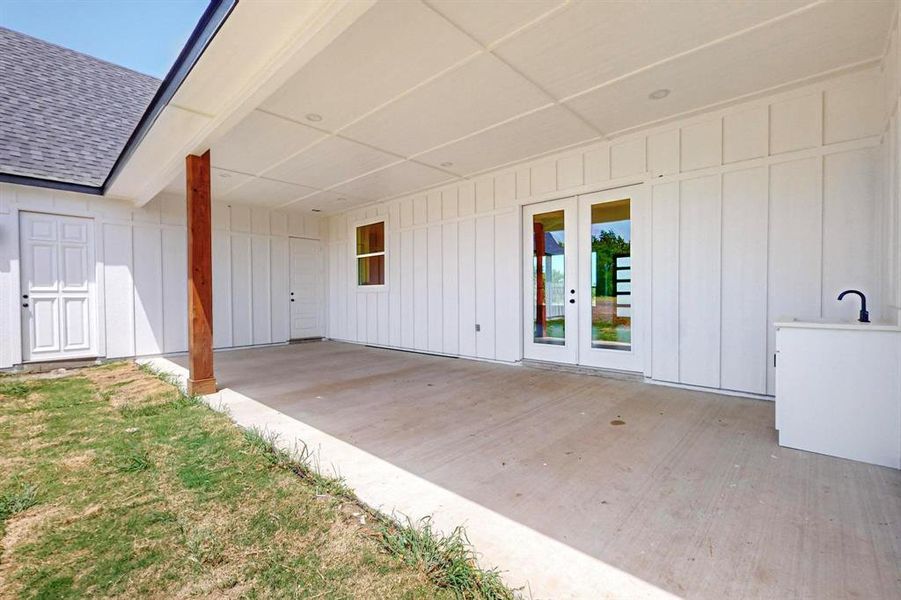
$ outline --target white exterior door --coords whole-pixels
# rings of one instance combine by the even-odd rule
[[[25,212],[20,212],[20,223],[23,360],[27,362],[92,357],[97,355],[95,274],[93,224],[91,219]]]
[[[636,328],[642,325],[640,307],[644,299],[643,288],[636,275],[643,267],[640,227],[633,227],[633,222],[641,223],[645,204],[641,185],[526,206],[523,208],[524,338],[524,358],[628,371],[642,371],[641,352],[644,346]]]
[[[579,293],[582,299],[579,308],[579,364],[589,366],[626,371],[641,371],[642,340],[637,333],[642,325],[640,307],[645,298],[637,274],[643,267],[641,245],[642,228],[634,226],[642,221],[641,216],[644,205],[641,185],[583,195],[579,197]]]
[[[317,338],[323,336],[322,324],[323,286],[321,248],[321,241],[291,237],[290,242],[290,319],[291,339]]]
[[[575,197],[523,207],[524,337],[524,358],[555,362],[576,363],[578,359],[578,310],[577,201]]]

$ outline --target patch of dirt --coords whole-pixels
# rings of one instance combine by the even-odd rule
[[[46,423],[42,422],[32,422],[31,424],[25,425],[21,424],[15,428],[13,437],[16,438],[33,439],[39,437],[46,429]],[[34,413],[31,418],[36,420],[41,417]]]
[[[81,453],[67,455],[60,460],[59,463],[62,468],[67,471],[78,471],[92,465],[97,453],[93,450],[88,450],[88,451]]]
[[[64,519],[63,524],[69,525],[77,521],[91,517],[101,512],[103,507],[99,504],[91,504],[80,513],[76,515],[71,515]]]
[[[377,541],[379,533],[370,527],[374,525],[370,520],[366,510],[352,501],[342,504],[342,518],[335,519],[324,538],[320,551],[325,569],[346,565],[358,555],[361,549],[368,546],[370,551],[375,554],[383,552]],[[379,598],[390,597],[396,593],[395,585],[407,585],[415,582],[428,585],[428,578],[421,572],[408,570],[396,572],[394,582],[389,582],[377,577],[368,569],[355,569],[352,578],[344,583],[354,592],[354,597],[367,598]],[[366,525],[361,525],[356,514],[359,511],[366,515]]]
[[[87,370],[83,373],[98,389],[100,394],[108,400],[113,408],[120,408],[127,405],[133,406],[138,405],[152,404],[163,395],[174,393],[173,388],[168,384],[155,377],[142,372],[135,363],[127,362],[109,368]]]
[[[62,515],[64,511],[61,507],[50,505],[37,505],[9,519],[6,524],[6,530],[3,540],[4,556],[8,555],[24,538],[29,537],[43,524],[49,520],[56,518]]]
[[[19,469],[29,465],[30,463],[29,458],[18,456],[4,456],[0,455],[0,473],[6,476],[14,472]]]
[[[143,375],[133,362],[123,362],[113,365],[108,365],[104,368],[86,369],[81,373],[92,382],[101,387],[108,387],[119,383],[130,374],[136,378]]]
[[[11,518],[6,522],[5,531],[2,541],[2,552],[0,552],[0,589],[5,590],[12,596],[14,595],[9,577],[16,569],[16,563],[14,553],[17,546],[26,541],[33,539],[38,531],[49,522],[62,517],[65,513],[64,509],[58,506],[50,505],[37,505]]]
[[[180,588],[167,591],[162,597],[177,599],[188,598],[220,598],[227,599],[244,597],[252,585],[244,580],[244,566],[238,561],[230,563],[226,563],[206,571],[200,579],[190,581]],[[133,597],[130,593],[124,597]]]
[[[30,380],[50,380],[73,376],[78,374],[78,369],[72,369],[60,368],[49,371],[32,373],[15,373],[14,376],[18,379],[25,381]]]

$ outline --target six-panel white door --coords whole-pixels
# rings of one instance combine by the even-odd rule
[[[321,244],[319,240],[315,240],[291,237],[290,242],[290,327],[291,339],[322,338],[322,316],[323,294]]]
[[[20,212],[20,223],[23,360],[27,362],[92,357],[97,355],[95,322],[95,269],[93,239],[93,223],[92,219],[26,212]]]

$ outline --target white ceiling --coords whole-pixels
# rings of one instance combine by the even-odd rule
[[[894,4],[888,1],[811,2],[800,0],[598,2],[577,0],[514,0],[467,2],[456,0],[384,0],[371,8],[211,148],[214,199],[290,209],[331,211],[407,193],[567,147],[607,137],[683,113],[881,57]],[[647,95],[660,87],[673,90],[667,98],[653,102]],[[185,186],[176,179],[167,190],[180,192]]]

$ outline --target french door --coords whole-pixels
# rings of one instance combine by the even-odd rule
[[[524,357],[533,359],[556,362],[574,363],[578,362],[578,321],[579,315],[577,303],[578,261],[576,242],[577,208],[574,197],[524,207],[523,231],[524,253],[524,310],[525,332]]]
[[[640,340],[637,334],[636,304],[644,300],[633,292],[633,259],[640,253],[634,239],[633,216],[636,208],[641,209],[640,186],[635,186],[525,206],[523,213],[524,266],[524,358],[628,371],[640,371]]]

